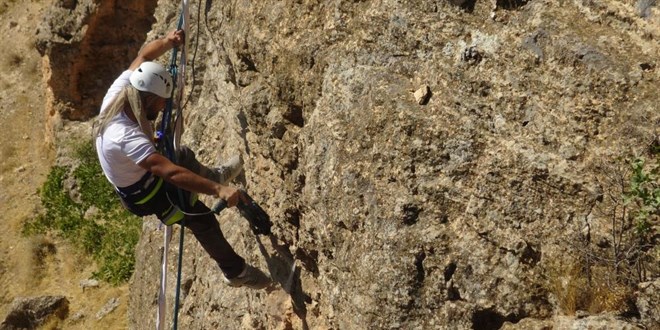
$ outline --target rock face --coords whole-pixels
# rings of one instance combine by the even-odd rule
[[[44,296],[42,297],[24,297],[18,298],[13,301],[11,310],[2,323],[0,323],[0,329],[4,330],[25,329],[35,329],[43,325],[49,318],[53,317],[61,319],[66,319],[68,312],[69,301],[64,296]]]
[[[104,87],[116,77],[116,72],[125,69],[130,58],[134,58],[145,39],[146,34],[154,20],[153,14],[157,1],[144,1],[134,2],[130,1],[56,0],[48,12],[37,32],[38,36],[37,48],[44,57],[45,76],[51,100],[50,116],[56,116],[68,120],[87,120],[98,114],[99,106],[105,93]]]
[[[660,309],[657,307],[660,306],[660,279],[656,279],[655,281],[642,283],[639,286],[639,290],[636,305],[640,312],[643,323],[655,327],[660,327]]]
[[[602,261],[622,257],[617,248],[633,241],[611,234],[617,228],[630,228],[621,197],[628,179],[624,157],[641,156],[654,160],[660,119],[657,94],[660,14],[655,6],[642,18],[628,1],[323,1],[265,0],[192,2],[185,141],[209,164],[240,152],[246,161],[242,183],[270,214],[274,224],[272,237],[254,237],[236,211],[228,209],[219,218],[226,237],[248,261],[269,272],[277,284],[277,290],[257,292],[223,286],[220,272],[190,234],[185,238],[179,326],[186,329],[245,328],[272,329],[357,329],[380,328],[425,329],[469,329],[583,327],[619,324],[624,328],[658,326],[651,302],[659,300],[657,286],[646,285],[639,305],[622,303],[617,313],[577,318],[554,316],[596,307],[581,300],[588,296],[571,291],[584,276],[593,285],[612,264]],[[154,328],[162,238],[155,219],[147,219],[139,247],[138,267],[131,284],[130,318],[133,329]],[[89,67],[110,65],[95,53],[111,52],[125,38],[132,39],[111,58],[121,60],[98,76],[93,102],[128,63],[142,41],[137,30],[113,32],[114,42],[88,41]],[[148,2],[135,16],[140,23],[155,18],[148,41],[176,26],[179,4]],[[125,25],[90,3],[96,24],[79,31],[108,31]],[[659,277],[657,253],[641,261],[647,268],[638,281],[652,281]],[[170,307],[175,295],[176,257],[170,257],[168,282]],[[616,283],[630,283],[620,270]],[[424,103],[414,93],[424,85]],[[575,263],[582,277],[569,273]],[[657,231],[657,212],[649,218]],[[657,236],[650,241],[657,250]]]

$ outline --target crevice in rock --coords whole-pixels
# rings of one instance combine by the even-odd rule
[[[402,314],[400,321],[405,322],[412,317],[414,313],[415,307],[419,304],[420,292],[423,286],[426,275],[426,272],[423,263],[427,256],[427,255],[423,247],[420,247],[418,252],[416,253],[414,262],[415,270],[414,276],[409,282],[408,300],[407,304],[402,307],[406,312]]]
[[[501,8],[507,10],[513,10],[520,7],[525,5],[528,1],[529,0],[497,0],[496,2],[497,8]]]
[[[294,187],[293,192],[297,194],[302,194],[303,188],[305,187],[306,181],[306,177],[304,174],[300,173],[299,172],[296,176],[296,180],[294,182]]]
[[[421,250],[415,257],[415,265],[417,272],[416,271],[415,284],[419,287],[421,287],[425,278],[425,271],[423,263],[426,257],[426,254],[424,250]]]
[[[406,225],[411,226],[409,225],[413,225],[418,222],[420,212],[422,211],[418,206],[410,203],[403,205],[402,216],[402,222]]]
[[[193,278],[188,278],[183,282],[181,286],[181,290],[183,297],[185,297],[189,294],[192,287],[193,282]]]
[[[257,69],[255,64],[251,57],[251,55],[247,53],[240,53],[238,54],[237,54],[239,61],[239,69],[241,72],[246,71],[250,71],[259,72]]]
[[[442,271],[443,275],[444,283],[437,279],[432,279],[428,280],[433,284],[434,280],[437,285],[443,285],[446,289],[446,300],[453,301],[462,300],[459,290],[455,287],[455,281],[453,281],[453,277],[457,269],[457,265],[456,261],[451,260],[448,264],[445,265]],[[436,266],[430,266],[428,269],[428,273],[430,276],[432,272],[437,270],[440,268]],[[432,257],[435,253],[435,248],[432,247],[428,249],[428,254]],[[441,248],[439,253],[444,255],[446,252],[446,248]]]
[[[452,278],[457,268],[457,264],[455,262],[451,262],[450,264],[445,267],[444,272],[444,278],[446,282],[450,281]]]
[[[189,79],[191,82],[189,89],[182,99],[184,109],[191,99],[199,99],[199,95],[201,94],[201,88],[204,84],[204,80],[203,77],[206,70],[206,66],[204,62],[201,63],[197,61],[197,56],[200,44],[200,26],[198,23],[195,29],[188,32],[193,36],[189,36],[188,47],[193,48],[187,52],[192,53],[192,57],[187,59],[190,64]],[[196,21],[200,23],[201,15],[201,5],[197,5]]]
[[[479,310],[475,311],[472,316],[472,330],[487,330],[500,329],[505,322],[518,323],[523,317],[514,314],[510,314],[505,316],[491,308],[487,309]]]
[[[541,252],[536,249],[535,249],[528,243],[527,243],[523,250],[520,253],[520,261],[525,264],[532,266],[535,266],[541,259]]]
[[[299,209],[295,208],[289,208],[284,211],[286,221],[291,224],[297,228],[301,227],[300,226],[300,220],[301,214]]]
[[[296,250],[295,259],[300,260],[304,268],[308,271],[314,274],[314,276],[319,276],[318,259],[318,251],[312,250],[307,251],[300,248]]]
[[[303,110],[302,106],[299,106],[295,104],[289,104],[286,111],[282,114],[283,118],[284,118],[293,124],[299,127],[304,127],[304,123]]]
[[[78,1],[76,0],[61,0],[58,2],[61,7],[71,10],[75,9],[76,5],[77,7]]]
[[[460,295],[460,293],[457,288],[452,285],[447,289],[447,298],[449,301],[453,301],[462,300],[462,298]]]
[[[451,3],[460,7],[464,10],[471,13],[474,9],[475,8],[476,0],[450,0]]]
[[[251,154],[251,149],[247,140],[248,124],[247,117],[245,112],[242,108],[238,113],[237,116],[237,120],[238,118],[241,128],[240,135],[244,144],[246,154],[249,155]]]
[[[622,317],[627,318],[640,319],[641,317],[640,311],[634,299],[626,299],[625,303],[626,307],[624,311],[619,315]]]

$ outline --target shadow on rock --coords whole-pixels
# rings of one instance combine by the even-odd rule
[[[278,253],[274,254],[269,254],[261,240],[261,236],[257,235],[256,238],[259,248],[267,263],[269,271],[274,282],[279,283],[281,287],[291,298],[294,313],[301,319],[304,329],[308,329],[306,318],[307,313],[306,304],[311,303],[311,297],[304,292],[302,286],[300,278],[300,268],[296,266],[293,256],[289,250],[287,245],[283,244],[279,244],[277,238],[270,233],[269,237],[272,247]]]

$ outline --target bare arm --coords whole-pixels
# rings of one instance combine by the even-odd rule
[[[137,56],[130,65],[129,70],[136,70],[144,61],[152,61],[159,57],[171,49],[182,45],[184,41],[184,34],[183,30],[175,30],[168,33],[165,37],[151,41],[140,50]]]
[[[188,191],[215,196],[219,198],[224,199],[229,207],[235,206],[238,202],[239,198],[243,198],[241,193],[237,189],[214,182],[196,174],[185,168],[175,164],[165,157],[158,153],[153,153],[137,165],[162,178],[166,181],[178,187]]]

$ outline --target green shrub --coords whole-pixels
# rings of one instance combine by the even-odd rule
[[[43,212],[24,225],[23,233],[27,235],[45,233],[51,231],[64,238],[96,261],[98,270],[94,275],[98,278],[113,284],[119,284],[129,279],[134,269],[134,250],[139,237],[142,222],[139,218],[131,214],[122,207],[111,186],[103,175],[91,141],[85,141],[78,144],[75,149],[75,157],[80,163],[74,167],[53,166],[46,181],[39,191]],[[74,180],[79,199],[73,200],[71,188],[64,184],[68,180]],[[98,210],[91,216],[85,217],[85,213],[94,208]]]
[[[638,234],[644,238],[649,235],[652,230],[651,216],[657,215],[660,208],[660,186],[658,176],[660,170],[660,166],[656,165],[647,170],[645,167],[647,161],[643,158],[637,158],[631,162],[632,172],[629,191],[625,195],[625,202],[628,204],[634,204],[634,217]]]

